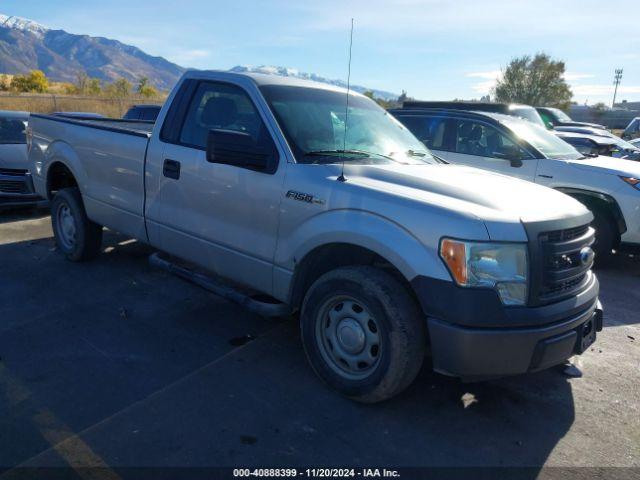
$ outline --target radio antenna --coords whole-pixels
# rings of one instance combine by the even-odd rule
[[[350,39],[349,48],[348,65],[347,88],[346,100],[345,113],[344,132],[343,141],[343,155],[345,154],[346,148],[346,142],[348,123],[348,113],[349,103],[350,83],[351,63],[352,55],[353,34],[354,24],[354,20],[352,17],[351,22]],[[341,182],[345,182],[347,180],[344,176],[344,166],[345,162],[343,157],[341,169],[341,173],[337,180]]]

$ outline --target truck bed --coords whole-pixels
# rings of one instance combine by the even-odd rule
[[[127,120],[107,118],[102,119],[98,118],[88,117],[84,118],[80,117],[67,117],[59,115],[31,114],[31,117],[47,119],[47,120],[78,125],[93,128],[140,136],[149,137],[156,123],[151,121],[131,120]]]

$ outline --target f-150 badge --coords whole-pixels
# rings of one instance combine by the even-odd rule
[[[308,203],[320,204],[321,205],[325,203],[325,201],[314,196],[306,193],[290,190],[286,193],[286,197],[291,199]]]

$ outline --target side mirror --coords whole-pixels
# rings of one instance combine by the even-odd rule
[[[520,152],[492,152],[492,156],[496,158],[505,160],[510,162],[511,166],[515,168],[523,167],[522,157]]]
[[[215,163],[232,165],[249,169],[262,171],[267,170],[272,163],[274,152],[258,145],[256,141],[247,133],[238,131],[217,129],[209,130],[207,141],[206,158],[208,162]]]

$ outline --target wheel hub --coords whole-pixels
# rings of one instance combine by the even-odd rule
[[[364,347],[366,342],[364,329],[362,327],[357,321],[351,318],[345,318],[338,323],[337,330],[337,339],[340,345],[347,353],[354,354],[361,352]]]
[[[339,295],[327,300],[320,310],[316,322],[316,339],[321,354],[330,368],[336,373],[346,378],[353,379],[365,378],[374,371],[379,362],[381,354],[381,338],[377,321],[371,314],[365,303],[347,295]]]

